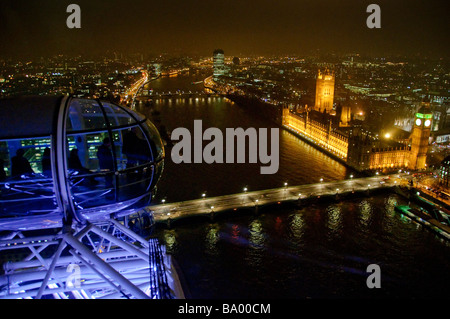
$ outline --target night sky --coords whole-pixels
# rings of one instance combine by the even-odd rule
[[[47,56],[60,53],[89,54],[100,54],[110,52],[157,54],[164,52],[171,53],[209,55],[216,48],[222,48],[228,55],[251,54],[308,54],[316,52],[359,53],[380,56],[394,54],[422,55],[433,57],[449,57],[449,0],[369,0],[343,0],[339,1],[323,0],[130,0],[38,0],[0,0],[0,56]],[[71,2],[81,6],[81,29],[68,29],[66,25],[66,8]],[[371,2],[381,6],[381,29],[369,29],[366,25],[367,16],[366,9]]]

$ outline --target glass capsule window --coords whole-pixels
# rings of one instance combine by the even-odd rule
[[[102,105],[105,111],[108,121],[109,125],[112,127],[116,127],[129,125],[137,123],[136,122],[136,120],[132,117],[131,117],[129,113],[122,109],[118,106],[107,102],[103,102]]]
[[[154,158],[155,156],[155,161],[158,161],[164,158],[165,155],[164,150],[163,143],[159,133],[157,129],[151,121],[147,120],[146,120],[144,125],[143,126],[144,129],[147,133],[149,137],[149,142],[151,143],[152,147],[155,151]]]
[[[102,129],[106,128],[106,123],[104,115],[102,110],[98,102],[94,100],[76,99],[71,102],[67,119],[67,131],[91,130],[96,129]]]
[[[76,133],[67,136],[69,148],[67,163],[69,183],[70,188],[73,198],[75,209],[80,210],[114,203],[116,198],[115,171],[114,161],[108,131],[104,131],[93,133]]]
[[[119,187],[118,192],[120,201],[128,200],[134,197],[143,195],[148,191],[152,180],[154,165],[152,159],[152,155],[149,143],[142,130],[139,126],[135,126],[113,131],[113,134],[117,164],[119,170],[118,179]]]
[[[58,210],[55,194],[51,169],[50,148],[51,137],[40,137],[36,138],[13,139],[0,141],[0,218],[39,215],[50,213]]]
[[[75,100],[69,107],[67,127],[68,166],[71,193],[75,209],[83,213],[99,206],[139,202],[143,201],[148,203],[151,196],[150,191],[158,179],[155,173],[160,174],[162,169],[159,162],[163,159],[164,155],[161,139],[157,130],[152,124],[139,114],[130,110],[108,102],[96,102],[83,103]],[[104,117],[104,123],[100,118],[99,113]]]

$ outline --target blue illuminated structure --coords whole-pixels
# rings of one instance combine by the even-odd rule
[[[107,218],[127,215],[138,209],[146,206],[150,203],[152,192],[163,170],[164,151],[159,133],[153,124],[143,116],[127,108],[108,102],[68,97],[27,97],[23,98],[0,100],[0,158],[4,177],[0,181],[0,230],[26,230],[60,226],[63,220],[69,223],[74,222],[96,221]]]
[[[164,149],[159,133],[153,124],[142,115],[125,107],[106,101],[76,98],[70,96],[48,97],[25,97],[0,100],[0,254],[8,254],[11,250],[30,253],[20,260],[9,260],[3,264],[4,274],[0,276],[0,298],[184,298],[183,292],[170,258],[156,239],[146,240],[131,229],[133,223],[152,225],[152,215],[149,205],[164,165]]]

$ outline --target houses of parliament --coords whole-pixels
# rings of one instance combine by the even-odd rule
[[[282,126],[315,145],[359,171],[369,171],[373,170],[387,172],[402,169],[420,170],[425,169],[431,128],[432,114],[429,101],[423,101],[419,110],[415,114],[414,125],[411,133],[406,132],[406,138],[396,140],[381,138],[365,129],[362,120],[354,119],[349,105],[337,105],[334,109],[335,75],[332,70],[326,69],[318,72],[316,82],[315,102],[313,107],[306,106],[294,110],[284,107],[282,113]]]

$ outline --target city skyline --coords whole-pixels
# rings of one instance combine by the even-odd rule
[[[66,10],[71,1],[42,1],[38,3],[22,0],[13,2],[1,2],[0,7],[0,49],[4,57],[18,56],[31,57],[63,53],[101,55],[107,52],[132,52],[157,53],[162,52],[207,55],[214,48],[221,48],[230,55],[265,54],[302,54],[334,52],[339,53],[359,52],[370,55],[382,55],[393,54],[448,58],[449,45],[446,36],[448,25],[446,21],[446,2],[438,0],[428,1],[378,1],[381,11],[381,29],[369,29],[365,23],[369,13],[365,12],[370,2],[353,0],[342,3],[331,1],[316,2],[284,0],[275,4],[268,1],[248,1],[236,3],[216,1],[206,5],[199,1],[136,1],[131,4],[119,0],[90,2],[82,0],[77,2],[81,9],[81,29],[69,29],[66,25],[66,20],[69,15]]]

